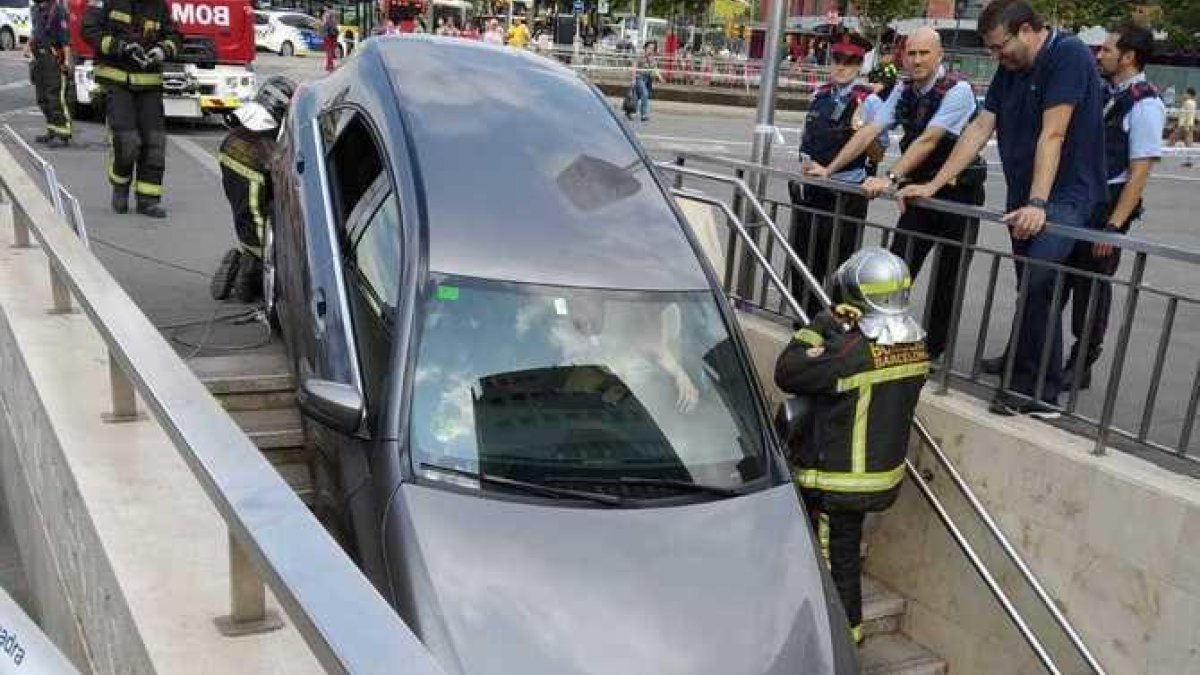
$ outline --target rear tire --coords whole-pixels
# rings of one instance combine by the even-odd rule
[[[14,33],[9,28],[0,29],[0,50],[7,51],[15,50],[16,45],[16,41]]]
[[[285,57],[293,57],[295,52],[294,47],[290,41],[286,41],[281,45],[279,55]]]

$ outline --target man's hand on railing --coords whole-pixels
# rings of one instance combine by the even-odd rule
[[[1045,209],[1034,205],[1028,205],[1005,214],[1001,220],[1008,224],[1013,238],[1019,240],[1029,239],[1037,235],[1043,228],[1046,222],[1046,216]]]
[[[909,200],[927,198],[933,198],[939,188],[930,183],[922,184],[911,184],[904,187],[897,193],[898,204],[900,213],[904,213],[907,207]]]
[[[830,174],[829,170],[824,166],[811,160],[806,160],[801,164],[801,168],[804,175],[820,178],[827,179],[829,178]]]
[[[879,196],[892,188],[892,181],[885,177],[877,176],[873,176],[866,179],[861,186],[867,197],[873,199]]]

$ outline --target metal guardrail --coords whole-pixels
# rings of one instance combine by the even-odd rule
[[[71,312],[74,298],[108,347],[114,411],[104,419],[115,422],[137,419],[135,391],[141,396],[228,526],[230,539],[231,615],[217,620],[229,635],[278,627],[265,607],[265,581],[324,669],[333,673],[403,673],[407,675],[435,675],[444,672],[429,653],[280,476],[106,270],[65,223],[61,210],[44,196],[7,149],[0,146],[0,194],[11,203],[16,246],[30,247],[31,234],[48,257],[56,312]]]
[[[1074,370],[1064,375],[1063,393],[1067,401],[1055,407],[1080,430],[1095,434],[1094,454],[1105,454],[1110,441],[1120,441],[1132,449],[1149,448],[1172,468],[1193,471],[1200,458],[1191,452],[1195,416],[1200,405],[1200,362],[1189,362],[1185,353],[1168,366],[1168,356],[1181,316],[1192,322],[1200,320],[1200,298],[1188,292],[1163,289],[1146,278],[1150,260],[1200,269],[1200,251],[1154,242],[1131,235],[1120,235],[1047,223],[1045,231],[1078,241],[1111,244],[1132,258],[1127,274],[1109,278],[1056,263],[1019,256],[1007,251],[905,230],[908,246],[920,238],[941,247],[959,247],[975,260],[964,265],[980,265],[978,258],[991,259],[982,289],[983,303],[967,302],[969,274],[961,274],[955,289],[954,313],[944,356],[945,365],[936,376],[940,393],[947,392],[951,382],[1011,392],[1009,388],[1013,370],[1011,351],[998,386],[981,375],[981,362],[995,312],[1000,265],[1002,261],[1023,265],[1025,279],[1035,265],[1052,271],[1056,278],[1053,305],[1061,304],[1064,281],[1069,274],[1086,280],[1092,291],[1086,312],[1082,342],[1088,342],[1095,320],[1096,288],[1105,281],[1113,286],[1112,327],[1104,342],[1114,348],[1098,409],[1085,413],[1084,407],[1096,401],[1080,397],[1084,360],[1078,359]],[[847,195],[864,195],[859,186],[807,176],[737,160],[690,153],[677,153],[675,163],[659,165],[668,171],[686,163],[723,169],[738,177],[763,176],[766,182],[793,181]],[[820,211],[792,204],[787,198],[765,198],[762,205],[775,222],[806,211],[837,221],[841,229],[862,226],[866,232],[878,233],[882,244],[897,232],[896,226],[846,216],[840,204],[835,211]],[[1160,390],[1165,374],[1179,380],[1181,370],[1193,373],[1178,435],[1169,439],[1153,428],[1156,416],[1165,417],[1160,408],[1175,401],[1161,399]],[[770,313],[789,314],[777,295],[773,299],[759,272],[752,270],[728,282],[742,300]],[[1137,368],[1150,374],[1141,406],[1133,411],[1126,402],[1118,412],[1117,399],[1130,358],[1144,361],[1149,352],[1154,355],[1152,361]],[[917,201],[916,206],[973,219],[991,227],[1005,227],[997,212],[949,201],[933,199]],[[953,358],[964,345],[960,338],[974,336],[969,367],[958,369]],[[1048,373],[1049,348],[1041,352],[1034,396],[1040,396]],[[1020,316],[1028,295],[1019,292],[1009,337],[1013,343],[1020,331]],[[782,256],[773,251],[769,242],[764,253],[784,279],[790,278]],[[978,325],[972,333],[961,322],[966,308],[976,312]],[[1153,350],[1129,351],[1135,328],[1140,340],[1151,343]],[[939,255],[930,252],[931,278],[936,275]],[[1144,315],[1161,306],[1158,322]],[[926,308],[931,309],[933,286],[929,284]],[[1098,367],[1093,369],[1096,381],[1105,380]],[[836,240],[830,247],[830,259],[836,259]],[[742,195],[735,195],[735,209],[738,213]],[[1169,464],[1178,459],[1188,460],[1183,464]]]
[[[724,176],[672,163],[657,163],[658,168],[678,175],[672,192],[676,197],[710,205],[719,208],[740,239],[750,256],[789,307],[807,322],[804,311],[778,271],[772,268],[770,261],[735,210],[723,200],[680,186],[682,176],[712,180],[733,186],[737,194],[762,221],[775,240],[782,237],[780,229],[741,177]],[[1106,672],[1082,640],[1078,632],[1053,601],[1040,581],[941,448],[919,419],[914,418],[913,426],[922,442],[928,447],[989,533],[1017,569],[1041,605],[1050,615],[1059,629],[1065,634],[1073,649],[1092,672],[1102,675]],[[909,458],[905,458],[906,472],[1018,631],[1048,672],[1059,675],[1063,670],[973,545],[930,486],[929,482]],[[830,298],[785,239],[779,241],[785,253],[784,264],[794,268],[825,310],[833,306]],[[727,252],[727,261],[731,260],[734,250]]]

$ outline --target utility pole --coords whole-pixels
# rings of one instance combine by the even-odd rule
[[[642,50],[647,38],[647,28],[646,24],[648,0],[640,0],[638,20],[638,30],[639,38],[638,43],[635,47],[635,53],[638,53]]]
[[[782,40],[788,0],[768,0],[770,4],[770,13],[763,46],[763,67],[759,84],[759,94],[752,145],[751,161],[757,164],[770,165],[770,145],[774,135],[774,112],[780,60],[780,44]],[[749,253],[744,251],[739,277],[738,292],[743,297],[751,297],[753,278],[754,262]],[[750,176],[750,185],[759,200],[765,195],[767,178],[763,173]],[[748,222],[747,218],[743,215],[743,221]],[[746,215],[754,212],[747,210]]]

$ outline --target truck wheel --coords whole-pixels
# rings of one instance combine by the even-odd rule
[[[294,47],[290,41],[286,41],[281,45],[279,55],[286,57],[290,57],[294,55]]]
[[[15,49],[16,45],[15,34],[8,28],[0,29],[0,50],[9,51]]]

